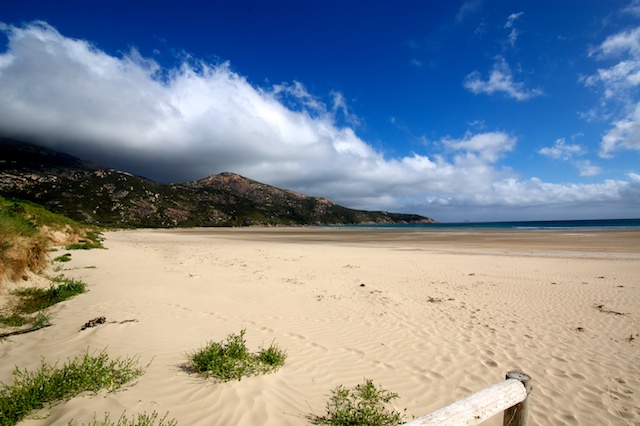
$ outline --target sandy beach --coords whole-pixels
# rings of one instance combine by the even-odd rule
[[[115,420],[123,413],[167,413],[181,425],[307,425],[309,414],[324,414],[330,391],[340,384],[351,388],[367,378],[400,395],[394,407],[407,410],[407,422],[503,379],[507,371],[517,369],[532,375],[531,425],[640,425],[640,231],[429,231],[298,228],[253,228],[241,229],[136,230],[104,233],[107,250],[73,251],[63,274],[85,281],[90,291],[52,308],[52,327],[0,341],[0,381],[10,383],[14,366],[36,369],[43,357],[48,362],[63,361],[86,350],[106,350],[111,357],[139,355],[141,363],[151,363],[136,385],[119,392],[84,395],[32,414],[22,425],[65,425],[73,419],[78,425],[109,412]],[[285,366],[273,374],[246,378],[238,382],[216,383],[185,371],[186,354],[211,341],[219,341],[245,327],[248,347],[253,351],[274,341],[289,354]],[[80,331],[84,323],[102,315],[108,323]],[[502,425],[501,415],[482,424]]]

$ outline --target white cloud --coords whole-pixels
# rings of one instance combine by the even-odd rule
[[[351,126],[336,123],[355,119],[341,93],[332,93],[329,107],[300,82],[284,83],[267,88],[255,87],[225,63],[213,65],[195,61],[183,63],[172,69],[164,69],[152,60],[141,57],[135,50],[117,57],[109,55],[87,42],[65,37],[45,23],[32,23],[24,27],[3,26],[9,41],[7,49],[0,57],[0,135],[39,141],[50,147],[161,181],[185,181],[225,171],[236,172],[263,182],[317,196],[324,196],[348,207],[416,212],[444,220],[455,220],[461,212],[473,211],[472,219],[495,219],[513,205],[540,211],[535,218],[549,217],[548,203],[591,202],[600,210],[624,201],[623,197],[636,182],[614,181],[588,186],[546,183],[539,180],[520,180],[516,173],[499,163],[516,146],[517,138],[504,132],[479,131],[433,141],[429,147],[442,147],[442,151],[434,154],[414,153],[405,157],[389,158],[359,137]],[[525,216],[514,209],[506,219]]]
[[[605,56],[612,56],[621,55],[627,53],[631,54],[631,56],[636,57],[640,56],[640,27],[631,30],[622,32],[609,36],[605,40],[596,51],[598,53]]]
[[[477,12],[481,8],[482,4],[481,0],[471,0],[463,3],[456,15],[456,23],[461,24],[467,17],[471,16]]]
[[[623,12],[626,13],[639,17],[640,17],[640,0],[632,0],[628,6],[623,9]]]
[[[596,200],[604,201],[609,200],[613,201],[618,198],[619,192],[628,186],[628,182],[621,181],[607,180],[603,183],[597,184],[561,184],[544,182],[536,177],[525,181],[518,181],[514,179],[503,180],[495,184],[496,191],[510,196],[511,203],[516,205],[541,203],[558,204],[568,204],[578,202],[592,202]],[[608,189],[612,192],[607,193],[604,189]]]
[[[524,14],[524,12],[520,12],[516,13],[512,13],[508,18],[505,24],[504,28],[510,30],[508,37],[509,44],[513,47],[515,47],[515,44],[519,35],[519,33],[515,26],[515,22],[518,18]]]
[[[614,109],[614,119],[609,130],[603,137],[601,141],[599,155],[604,158],[611,158],[614,152],[621,150],[640,150],[640,103],[637,96],[640,85],[640,27],[630,30],[620,32],[609,36],[596,48],[590,52],[592,56],[600,60],[617,60],[611,67],[598,69],[596,73],[581,79],[587,87],[602,87],[603,104],[602,111],[596,111],[606,118],[612,114],[609,110]]]
[[[602,139],[601,145],[600,156],[604,158],[611,158],[613,152],[623,149],[640,151],[640,101],[634,110],[626,117],[613,123],[612,127],[605,135]]]
[[[574,144],[567,145],[564,137],[556,140],[555,144],[551,147],[544,147],[537,152],[545,156],[555,159],[568,160],[572,159],[576,155],[580,155],[584,154],[584,150],[580,145]]]
[[[596,86],[602,84],[604,91],[604,95],[606,99],[618,98],[628,98],[628,91],[640,86],[640,26],[636,29],[619,33],[608,37],[601,45],[591,51],[591,55],[601,60],[621,58],[618,62],[607,68],[599,68],[595,74],[582,78],[583,82],[588,86]]]
[[[463,86],[476,95],[484,93],[491,95],[498,93],[502,93],[519,101],[524,101],[544,94],[540,89],[527,89],[524,83],[514,81],[512,72],[504,57],[498,56],[491,72],[487,80],[483,80],[481,75],[477,70],[466,76]]]
[[[594,176],[601,173],[601,168],[592,164],[590,160],[579,160],[575,157],[580,157],[586,154],[586,150],[581,146],[577,144],[567,144],[565,138],[558,138],[553,146],[541,148],[538,153],[551,159],[571,162],[580,172],[580,176]]]
[[[459,152],[466,152],[468,156],[470,153],[477,156],[488,163],[495,163],[504,153],[512,150],[516,143],[516,139],[502,132],[492,132],[477,134],[472,134],[468,131],[464,138],[457,140],[447,139],[443,140],[444,145],[453,150]]]
[[[592,164],[588,159],[583,161],[577,161],[576,164],[577,167],[580,171],[580,176],[595,176],[601,173],[601,168]]]
[[[356,115],[349,112],[349,108],[343,94],[339,92],[333,91],[331,92],[333,104],[332,107],[332,112],[334,116],[339,113],[349,125],[356,127],[361,126],[361,121]]]

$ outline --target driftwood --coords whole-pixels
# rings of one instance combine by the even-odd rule
[[[106,317],[102,316],[101,317],[97,317],[87,322],[81,327],[80,331],[97,326],[97,325],[104,324],[106,321]]]
[[[19,330],[0,334],[0,338],[3,338],[17,335],[26,334],[32,332],[51,326],[53,324],[44,324],[38,326]]]
[[[131,319],[120,321],[112,321],[108,322],[106,321],[106,317],[102,316],[101,317],[97,317],[89,321],[83,325],[79,331],[82,331],[88,328],[96,327],[97,325],[108,324],[122,324],[132,322],[138,322],[138,320],[136,319]]]

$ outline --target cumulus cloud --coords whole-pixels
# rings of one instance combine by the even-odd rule
[[[516,147],[517,138],[505,132],[476,130],[463,135],[432,140],[431,147],[440,147],[436,153],[415,153],[402,157],[390,158],[360,138],[354,130],[359,120],[349,109],[344,96],[337,92],[331,93],[329,103],[309,92],[302,82],[281,83],[270,87],[258,87],[250,83],[227,63],[213,64],[190,60],[168,69],[132,50],[119,56],[108,55],[87,41],[65,37],[47,23],[35,22],[22,27],[1,26],[8,39],[7,49],[0,56],[0,136],[37,141],[47,146],[164,182],[186,181],[225,171],[235,172],[271,184],[311,195],[328,197],[341,204],[355,208],[416,212],[447,220],[460,219],[461,212],[473,210],[475,219],[483,218],[476,212],[488,208],[486,218],[495,219],[511,205],[540,210],[536,218],[549,216],[548,203],[586,202],[609,206],[640,182],[614,181],[590,185],[550,184],[536,179],[521,181],[516,173],[499,162]],[[510,218],[524,215],[514,212]]]
[[[518,82],[514,80],[513,74],[507,62],[502,56],[498,56],[488,79],[484,81],[479,71],[474,71],[466,76],[464,83],[464,87],[475,94],[485,94],[492,95],[497,93],[501,93],[519,101],[524,101],[544,94],[540,89],[528,89],[523,82]]]

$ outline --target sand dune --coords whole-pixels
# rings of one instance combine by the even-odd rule
[[[54,307],[53,327],[0,342],[0,381],[9,382],[14,365],[36,369],[42,356],[51,363],[91,349],[106,349],[111,356],[139,355],[142,363],[152,362],[137,384],[121,392],[81,396],[36,413],[21,425],[55,425],[74,420],[80,424],[109,411],[117,419],[122,412],[167,412],[182,425],[304,425],[310,413],[323,414],[330,390],[338,385],[353,386],[367,378],[400,395],[395,407],[407,410],[408,418],[423,415],[502,379],[508,370],[519,369],[532,376],[534,389],[531,404],[531,424],[640,425],[640,232],[418,232],[310,229],[229,229],[172,231],[145,230],[105,233],[108,250],[74,251],[64,273],[88,283],[89,292]],[[274,374],[247,378],[239,382],[215,383],[184,371],[185,354],[212,340],[219,341],[245,327],[248,347],[255,349],[274,341],[288,352],[287,364]],[[79,332],[86,320],[105,315],[108,323]],[[483,424],[503,424],[498,416]]]

